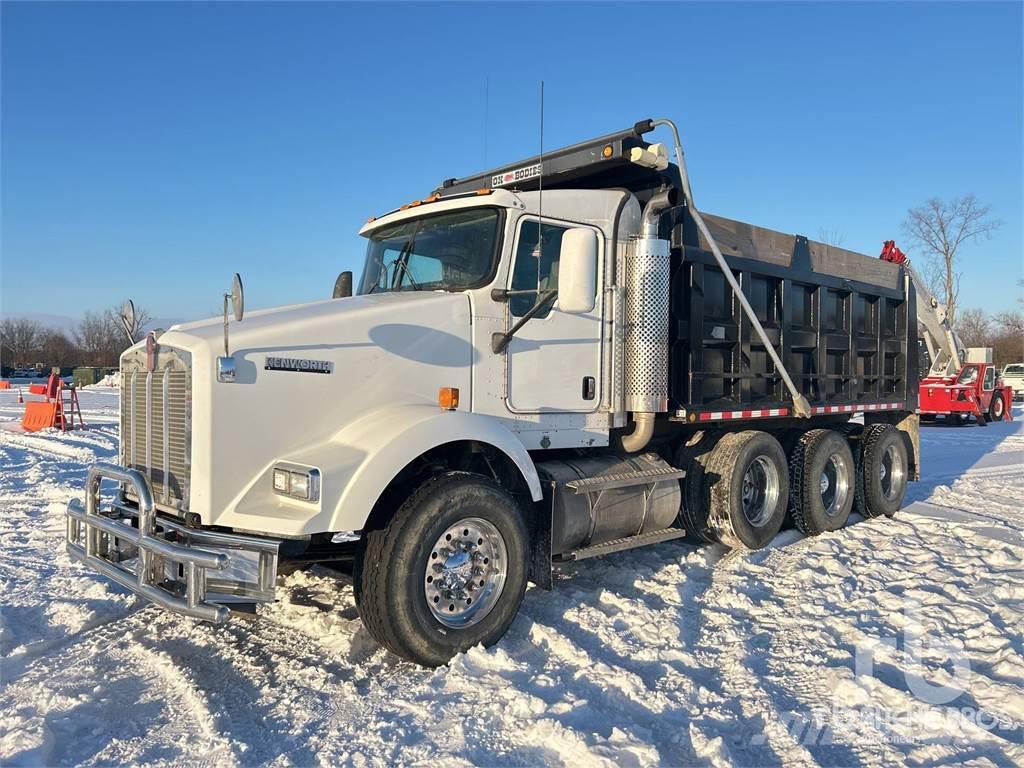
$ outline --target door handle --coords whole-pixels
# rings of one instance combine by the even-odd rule
[[[594,376],[584,376],[582,382],[582,396],[584,400],[593,400],[596,396],[596,384]]]

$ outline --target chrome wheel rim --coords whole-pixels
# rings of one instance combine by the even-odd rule
[[[494,525],[484,519],[473,517],[462,519],[450,526],[435,542],[427,558],[424,576],[424,594],[431,613],[444,627],[459,628],[471,626],[482,620],[493,609],[501,594],[506,580],[508,559],[507,548],[502,535]]]
[[[882,491],[887,500],[892,500],[897,497],[904,482],[904,469],[902,457],[895,447],[891,445],[886,448],[880,463],[880,482]]]
[[[741,490],[741,502],[744,516],[749,524],[755,527],[761,527],[771,518],[778,502],[780,486],[778,470],[773,462],[763,456],[758,456],[751,461],[743,475]]]
[[[993,409],[996,420],[1002,419],[1003,411],[1003,403],[1001,399],[997,398]]]
[[[826,462],[820,477],[820,493],[825,512],[830,517],[834,517],[841,513],[844,508],[850,492],[850,473],[848,464],[840,453],[832,453]]]

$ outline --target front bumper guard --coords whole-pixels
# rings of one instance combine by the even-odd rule
[[[67,551],[71,557],[82,562],[127,589],[171,611],[214,623],[225,623],[230,615],[230,605],[272,601],[274,597],[279,542],[275,540],[189,528],[176,521],[156,517],[152,492],[146,477],[136,470],[101,463],[90,466],[85,487],[85,504],[74,498],[68,504],[66,514]],[[103,478],[130,485],[138,502],[138,508],[115,502],[108,511],[100,511],[100,488]]]

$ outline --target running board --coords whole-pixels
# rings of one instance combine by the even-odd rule
[[[686,471],[670,467],[615,474],[603,475],[570,481],[564,484],[577,495],[595,492],[680,479],[685,477]]]
[[[614,553],[644,546],[656,544],[684,537],[687,534],[685,530],[677,528],[670,528],[662,530],[613,540],[594,546],[572,551],[555,557],[553,562],[558,563],[572,562]]]

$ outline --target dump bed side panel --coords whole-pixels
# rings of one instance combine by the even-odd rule
[[[916,406],[918,376],[915,303],[901,266],[816,242],[705,214],[710,229],[773,345],[779,350],[791,376],[817,413],[840,413],[861,410],[913,410]],[[705,242],[684,224],[685,240],[676,235],[673,251],[670,393],[675,416],[687,420],[791,415],[789,394]]]

